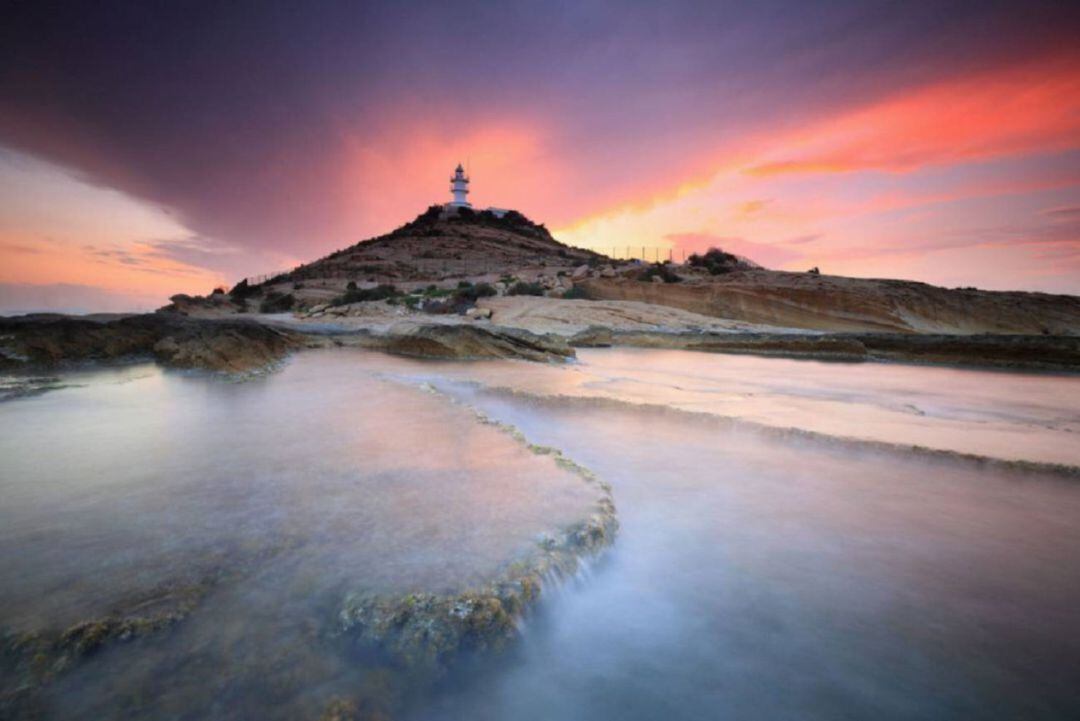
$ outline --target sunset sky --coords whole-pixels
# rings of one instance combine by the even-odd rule
[[[448,196],[447,178],[458,160],[469,162],[475,204],[519,209],[567,243],[596,248],[654,246],[698,250],[717,245],[773,268],[920,280],[942,285],[1080,293],[1080,4],[1060,2],[607,2],[391,3],[157,2],[48,3],[6,3],[0,30],[0,311],[153,309],[175,292],[201,293],[244,276],[284,269],[398,226]]]

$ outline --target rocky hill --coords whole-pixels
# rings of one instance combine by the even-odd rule
[[[437,280],[446,277],[512,273],[525,268],[570,268],[604,258],[595,252],[571,247],[555,240],[543,225],[535,223],[516,211],[509,211],[500,218],[489,211],[476,212],[466,208],[449,211],[441,206],[433,206],[414,220],[385,235],[362,241],[272,280],[271,285],[284,281],[301,282],[325,279],[346,279],[358,282],[381,282]]]

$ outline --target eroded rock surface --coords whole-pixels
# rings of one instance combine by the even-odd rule
[[[303,345],[301,336],[293,332],[243,320],[200,321],[167,314],[149,314],[104,321],[67,317],[0,319],[0,367],[15,368],[93,360],[113,360],[137,356],[151,356],[167,366],[233,372],[256,370],[282,358],[290,351]]]
[[[911,281],[857,278],[763,270],[738,271],[716,276],[690,276],[678,283],[650,283],[622,277],[588,279],[581,282],[582,289],[595,299],[637,301],[670,306],[710,316],[776,326],[838,332],[883,332],[945,334],[965,334],[1080,335],[1080,297],[1027,292],[1001,292],[972,289],[949,289]]]
[[[887,333],[786,334],[782,333],[674,333],[650,331],[613,331],[607,328],[592,327],[570,338],[570,344],[579,347],[601,347],[624,346],[800,357],[847,361],[881,360],[1075,372],[1080,370],[1080,336],[976,335],[922,335]]]
[[[382,334],[364,336],[357,344],[399,355],[426,358],[463,360],[476,359],[521,359],[533,361],[560,361],[574,357],[575,353],[564,338],[552,334],[539,335],[521,329],[492,326],[431,324],[393,328]]]

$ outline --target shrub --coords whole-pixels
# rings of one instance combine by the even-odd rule
[[[246,278],[235,285],[229,292],[230,297],[235,301],[242,301],[250,297],[261,294],[261,288],[249,285]]]
[[[359,302],[384,300],[404,294],[391,284],[381,284],[376,287],[369,289],[347,289],[344,295],[335,299],[332,305],[341,305]]]
[[[458,282],[457,287],[460,289],[471,288],[473,284],[470,281],[462,280]]]
[[[491,285],[483,282],[465,287],[459,286],[459,290],[455,293],[455,297],[474,303],[480,298],[485,297],[489,297],[497,295],[497,290]]]
[[[544,288],[538,283],[529,283],[522,281],[517,281],[506,293],[512,296],[523,295],[540,296],[544,295]]]
[[[564,292],[561,297],[564,299],[579,299],[588,300],[590,299],[586,291],[580,286],[574,286]]]
[[[688,257],[687,262],[691,267],[704,268],[711,274],[716,275],[732,272],[740,266],[740,261],[735,255],[725,252],[718,248],[712,247],[703,255],[695,253]]]
[[[347,283],[346,288],[348,290],[356,290],[358,286],[357,285],[355,281],[350,281]]]
[[[641,281],[651,281],[655,277],[660,277],[664,283],[676,283],[682,280],[671,268],[669,263],[665,261],[664,263],[658,263],[650,265],[637,279]]]
[[[292,309],[294,305],[295,299],[292,294],[285,294],[275,291],[270,291],[259,305],[259,313],[275,313],[286,312]]]

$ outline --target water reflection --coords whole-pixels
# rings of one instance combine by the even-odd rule
[[[108,648],[49,684],[40,711],[53,718],[313,718],[332,697],[381,696],[409,719],[1070,718],[1080,713],[1075,671],[1080,665],[1080,564],[1080,487],[1074,477],[905,453],[903,443],[1036,462],[1078,463],[1077,378],[869,364],[853,365],[660,351],[594,350],[567,367],[519,363],[426,363],[349,350],[300,354],[281,374],[237,385],[140,366],[66,374],[54,390],[0,403],[0,625],[18,632],[57,628],[124,609],[194,609],[166,631]],[[344,593],[353,588],[458,588],[485,578],[534,543],[539,531],[574,520],[596,500],[579,479],[473,416],[468,404],[523,431],[531,442],[553,446],[613,484],[623,531],[588,581],[546,597],[511,654],[466,660],[431,695],[419,695],[378,657],[329,633]],[[893,451],[770,432],[715,416],[896,444]],[[464,406],[421,390],[429,382]]]
[[[357,678],[332,642],[320,642],[347,590],[451,592],[481,583],[534,547],[540,533],[574,523],[589,513],[597,493],[571,473],[463,409],[414,388],[384,381],[355,361],[360,353],[310,353],[265,380],[237,384],[140,367],[77,373],[79,386],[0,406],[3,505],[0,511],[0,624],[12,633],[57,632],[85,620],[115,617],[184,618],[174,631],[135,646],[108,649],[76,673],[64,674],[50,686],[50,713],[59,717],[125,717],[127,713],[232,717],[241,710],[294,718],[296,708],[267,706],[266,689],[292,677],[298,685],[286,699],[294,702],[311,686]]]

